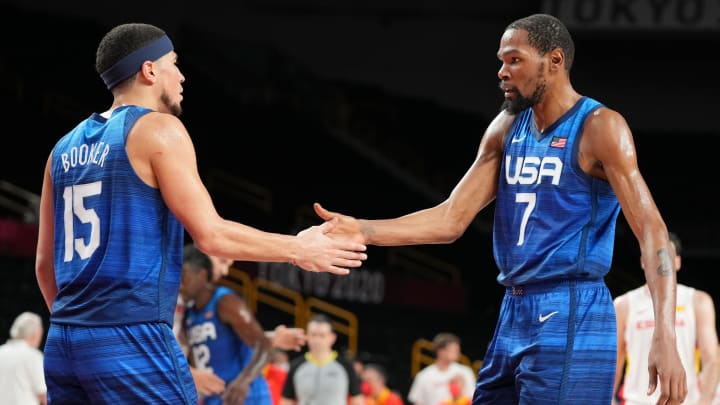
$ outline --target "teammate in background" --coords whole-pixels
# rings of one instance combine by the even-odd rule
[[[230,289],[223,286],[217,286],[212,280],[212,264],[209,258],[192,244],[185,246],[180,294],[185,302],[193,303],[187,308],[184,323],[190,349],[190,364],[196,368],[210,370],[224,380],[226,385],[223,395],[206,396],[202,398],[204,405],[223,404],[272,405],[270,394],[267,383],[262,376],[262,372],[272,348],[272,344],[244,300]]]
[[[676,328],[678,350],[687,376],[688,393],[684,405],[710,405],[718,383],[720,368],[718,356],[718,338],[716,329],[715,308],[712,297],[706,292],[678,283],[677,290]],[[658,400],[658,392],[648,395],[649,374],[647,360],[654,327],[653,306],[649,287],[645,284],[615,298],[614,302],[617,318],[617,338],[618,344],[615,380],[615,389],[623,403],[629,405],[656,404]],[[682,245],[679,237],[671,232],[669,236],[675,255],[674,268],[677,273],[681,268]],[[700,364],[696,364],[696,350],[700,355]]]
[[[180,279],[185,231],[205,253],[244,261],[291,262],[306,270],[348,274],[348,268],[360,266],[365,257],[364,244],[334,240],[326,234],[336,225],[328,222],[291,235],[266,232],[220,217],[199,175],[193,143],[180,118],[184,77],[177,65],[177,55],[166,32],[150,24],[130,23],[113,27],[101,40],[96,53],[96,69],[114,99],[108,111],[91,114],[57,142],[47,159],[41,194],[36,264],[37,281],[51,315],[44,353],[49,403],[168,403],[197,405],[197,396],[185,358],[171,330]]]
[[[190,370],[194,384],[198,394],[202,397],[217,395],[221,394],[225,389],[225,381],[220,377],[214,373],[212,369],[196,368],[190,364]],[[183,299],[181,294],[178,294],[173,323],[173,332],[186,358],[190,355],[190,349],[187,342],[186,332],[183,323],[187,309],[187,305]],[[214,283],[229,273],[229,267],[233,260],[207,255],[211,263],[211,270]],[[188,249],[187,244],[185,249]]]
[[[23,312],[15,318],[10,329],[10,339],[4,344],[0,345],[0,404],[15,405],[28,405],[47,404],[46,389],[43,366],[43,353],[38,349],[42,341],[44,332],[42,319],[38,314],[31,312]]]
[[[325,220],[340,219],[332,232],[365,244],[388,246],[451,243],[460,237],[481,210],[494,202],[493,248],[499,272],[497,280],[506,290],[495,332],[486,352],[473,399],[474,404],[503,403],[561,404],[572,401],[586,405],[611,403],[616,357],[616,326],[612,297],[603,279],[611,268],[617,217],[621,209],[640,246],[645,277],[651,291],[657,323],[649,353],[650,391],[660,390],[661,404],[680,404],[687,392],[686,377],[675,343],[675,295],[676,281],[666,225],[640,172],[632,133],[622,114],[575,90],[569,80],[575,52],[574,42],[563,23],[551,15],[535,14],[509,23],[501,38],[497,54],[500,64],[498,75],[505,102],[482,136],[475,160],[446,200],[432,207],[391,219],[371,220],[357,219],[315,206],[316,213]]]
[[[301,328],[289,328],[284,325],[280,324],[274,330],[265,332],[266,336],[271,340],[273,347],[285,350],[299,351],[306,342],[305,330]],[[199,369],[190,365],[191,373],[196,389],[200,395],[205,396],[219,395],[225,390],[225,381],[211,371],[213,369]],[[183,321],[187,306],[179,293],[174,316],[173,331],[186,357],[190,355]],[[212,283],[216,283],[228,274],[233,261],[229,259],[211,255],[207,255],[211,262]]]
[[[333,330],[330,318],[322,314],[315,314],[307,324],[308,350],[304,356],[297,357],[291,361],[289,372],[283,387],[281,405],[364,405],[364,397],[361,392],[359,379],[350,361],[344,356],[339,356],[337,351],[333,350],[333,346],[336,340],[336,335]]]
[[[458,362],[461,354],[461,340],[457,335],[447,332],[437,333],[433,339],[432,346],[435,356],[433,363],[420,370],[415,376],[408,393],[408,400],[414,405],[439,405],[442,401],[451,397],[451,381],[456,376],[460,375],[464,379],[462,395],[472,398],[475,382],[475,374],[471,368]]]

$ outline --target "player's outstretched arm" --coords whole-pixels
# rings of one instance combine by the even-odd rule
[[[324,224],[314,227],[299,235],[289,235],[265,231],[223,218],[218,214],[210,196],[198,173],[195,150],[191,139],[181,120],[169,114],[149,113],[139,119],[128,137],[127,147],[129,156],[133,156],[133,166],[140,177],[149,185],[159,189],[167,206],[183,225],[199,249],[210,255],[245,261],[272,262],[292,262],[306,270],[347,274],[350,268],[359,267],[365,258],[365,246],[356,242],[335,240],[326,235],[333,224]]]
[[[289,350],[300,351],[305,344],[307,339],[304,329],[295,327],[289,328],[282,324],[277,326],[274,330],[265,332],[265,335],[271,340],[273,347],[285,350]]]
[[[491,123],[483,135],[474,161],[446,199],[434,206],[389,219],[360,219],[326,209],[317,202],[313,207],[317,215],[325,221],[337,220],[337,224],[329,233],[334,237],[350,240],[367,245],[390,246],[398,246],[428,244],[446,244],[454,242],[464,233],[480,211],[494,200],[496,195],[503,150],[503,140],[515,117],[501,112]]]

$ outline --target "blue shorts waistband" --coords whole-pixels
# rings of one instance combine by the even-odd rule
[[[506,295],[520,296],[534,294],[538,294],[550,292],[562,288],[567,288],[573,285],[579,288],[593,288],[605,286],[605,283],[603,279],[566,279],[562,280],[552,280],[506,287]]]

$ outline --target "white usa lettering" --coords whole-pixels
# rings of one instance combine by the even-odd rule
[[[199,343],[203,343],[209,340],[215,340],[217,337],[215,326],[212,322],[206,322],[194,326],[189,329],[188,338],[190,345],[194,345]]]
[[[526,185],[531,184],[540,184],[544,178],[550,178],[552,185],[559,185],[563,164],[560,158],[552,156],[540,157],[531,156],[527,157],[517,157],[513,166],[513,156],[506,156],[505,173],[506,182],[511,185],[518,184]]]

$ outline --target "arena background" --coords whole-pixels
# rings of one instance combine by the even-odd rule
[[[718,307],[720,289],[715,281],[720,257],[718,215],[710,192],[716,183],[715,146],[720,134],[715,113],[720,85],[709,57],[720,45],[720,6],[714,0],[669,1],[663,9],[653,9],[651,0],[628,2],[584,1],[530,1],[284,0],[127,2],[103,4],[89,1],[63,2],[0,1],[0,35],[4,38],[0,60],[0,102],[4,127],[0,182],[0,340],[4,342],[13,316],[26,309],[48,316],[34,279],[35,195],[39,194],[44,163],[54,142],[81,119],[110,105],[111,99],[94,70],[94,52],[99,39],[113,25],[124,22],[150,22],[166,29],[174,41],[186,81],[183,119],[196,145],[200,171],[222,216],[267,230],[289,233],[319,222],[310,209],[313,202],[359,217],[392,217],[435,204],[447,195],[471,163],[484,128],[499,109],[497,44],[507,22],[534,12],[551,12],[563,18],[573,33],[577,47],[572,79],[576,89],[623,113],[634,132],[640,167],[670,228],[684,240],[684,267],[678,281],[709,291]],[[492,206],[483,211],[463,237],[452,245],[394,248],[370,247],[370,260],[349,279],[305,274],[276,265],[236,263],[247,275],[270,279],[309,297],[317,297],[353,312],[359,321],[358,353],[365,359],[384,363],[391,373],[390,386],[406,394],[410,379],[410,346],[419,339],[431,339],[436,332],[451,331],[463,338],[462,351],[472,360],[480,359],[492,332],[503,289],[496,284],[491,242]],[[614,296],[643,283],[637,244],[622,216],[619,220],[614,266],[607,279]],[[283,319],[260,312],[260,320],[269,327]]]

